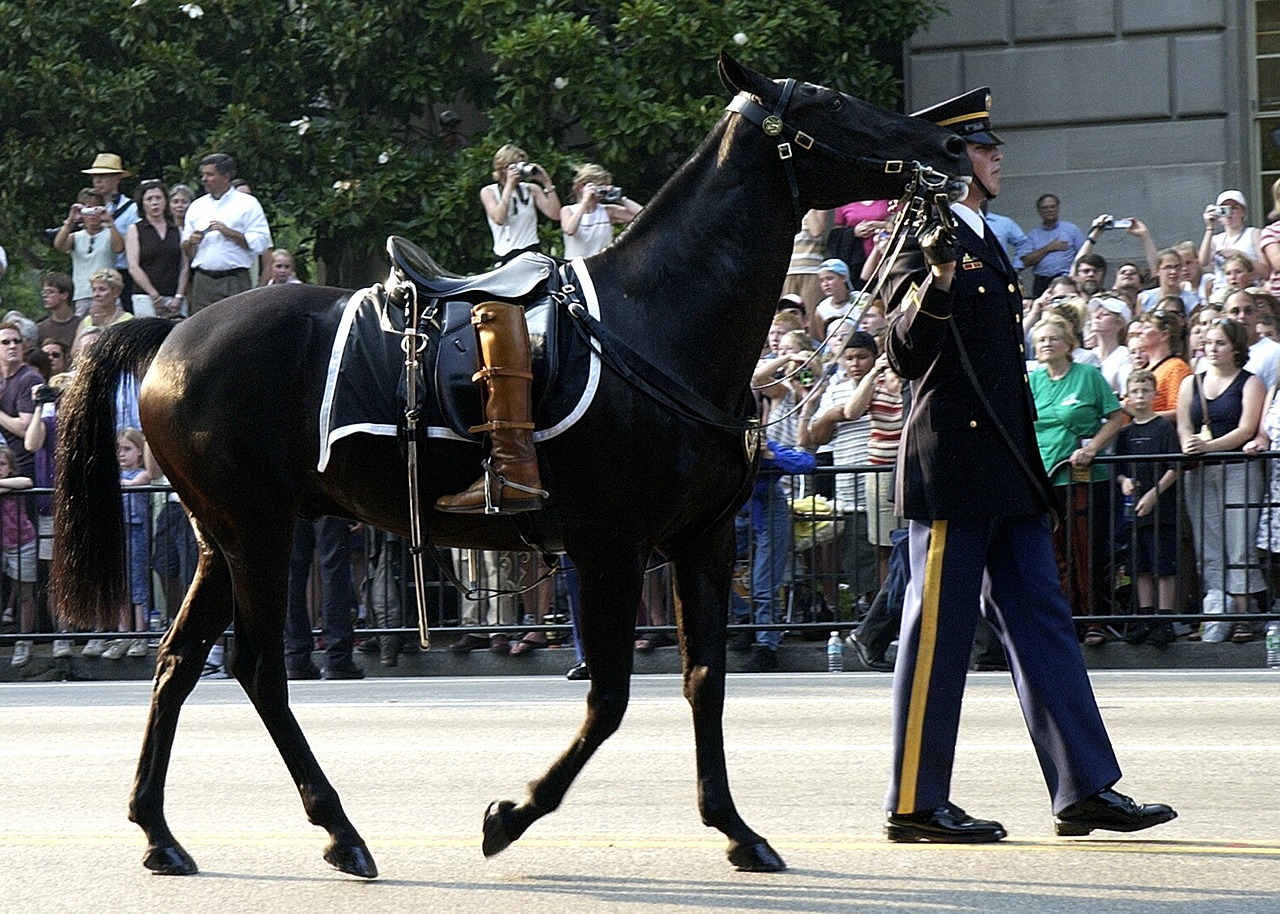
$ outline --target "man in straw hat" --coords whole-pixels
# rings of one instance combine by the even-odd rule
[[[121,156],[113,153],[99,153],[89,168],[83,169],[81,173],[91,176],[92,188],[102,195],[113,222],[123,238],[129,227],[139,221],[139,212],[134,200],[120,192],[119,187],[122,180],[132,174],[124,168]],[[122,301],[130,302],[132,294],[132,281],[128,270],[126,255],[121,252],[117,257],[115,266],[125,280],[126,286],[122,294]]]
[[[1164,804],[1141,805],[1111,788],[1122,776],[1091,690],[1068,603],[1061,589],[1046,517],[1054,504],[1036,442],[1033,404],[1026,375],[1021,300],[1016,274],[1001,244],[982,219],[979,209],[999,193],[1003,155],[1001,140],[990,130],[990,91],[982,87],[915,115],[953,130],[967,141],[974,174],[966,196],[920,234],[919,242],[898,261],[885,298],[897,308],[886,343],[891,367],[911,383],[913,406],[899,454],[897,509],[909,522],[909,582],[905,594],[895,672],[892,776],[886,798],[888,838],[896,842],[985,843],[1007,836],[1000,822],[972,818],[949,798],[962,695],[980,609],[1007,652],[1011,674],[1051,797],[1058,835],[1085,835],[1096,829],[1135,831],[1174,819],[1176,812]],[[1094,455],[1086,446],[1071,458],[1086,466]]]

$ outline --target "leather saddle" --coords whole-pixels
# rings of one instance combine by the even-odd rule
[[[538,253],[526,253],[491,271],[466,278],[445,270],[418,246],[404,238],[391,235],[386,245],[392,264],[392,278],[387,284],[391,303],[408,313],[409,292],[404,283],[413,283],[423,317],[420,331],[429,338],[420,380],[425,391],[423,424],[429,428],[443,426],[465,440],[480,442],[483,437],[467,430],[484,422],[480,386],[471,378],[480,367],[475,333],[470,321],[472,306],[485,301],[505,301],[524,307],[532,355],[534,420],[538,429],[548,428],[563,418],[561,402],[566,392],[557,389],[561,365],[561,321],[561,310],[557,298],[565,284],[556,260]]]

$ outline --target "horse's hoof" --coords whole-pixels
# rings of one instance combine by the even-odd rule
[[[177,843],[170,845],[150,847],[142,862],[146,868],[158,875],[180,876],[193,875],[198,872],[198,868],[193,858]]]
[[[377,867],[367,847],[362,843],[347,845],[339,845],[335,843],[330,845],[323,854],[324,860],[340,871],[354,876],[371,879],[378,875]]]
[[[736,844],[731,846],[728,852],[728,859],[735,868],[741,871],[758,872],[780,872],[786,870],[786,864],[773,848],[764,840],[749,844]]]
[[[485,858],[492,857],[509,847],[518,835],[511,835],[507,828],[507,816],[515,807],[515,802],[503,800],[491,803],[484,814],[482,851]]]

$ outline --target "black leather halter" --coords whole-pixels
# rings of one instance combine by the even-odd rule
[[[865,166],[889,174],[902,173],[908,164],[903,160],[889,160],[851,154],[821,141],[798,129],[784,120],[784,114],[797,85],[797,80],[792,78],[785,81],[775,109],[771,113],[746,92],[741,92],[730,101],[725,109],[739,115],[762,130],[767,136],[777,138],[777,149],[788,179],[794,212],[798,220],[804,215],[800,204],[798,185],[792,161],[797,147],[804,151],[816,151],[833,160]],[[917,170],[924,168],[918,163],[912,163]]]

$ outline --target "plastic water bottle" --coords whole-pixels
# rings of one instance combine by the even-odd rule
[[[1123,508],[1123,516],[1126,521],[1132,521],[1134,518],[1134,497],[1130,494],[1124,497]]]
[[[1280,621],[1272,621],[1267,625],[1265,633],[1266,661],[1268,669],[1280,669]]]
[[[832,673],[843,672],[844,667],[843,646],[838,631],[832,631],[827,644],[827,672]]]

